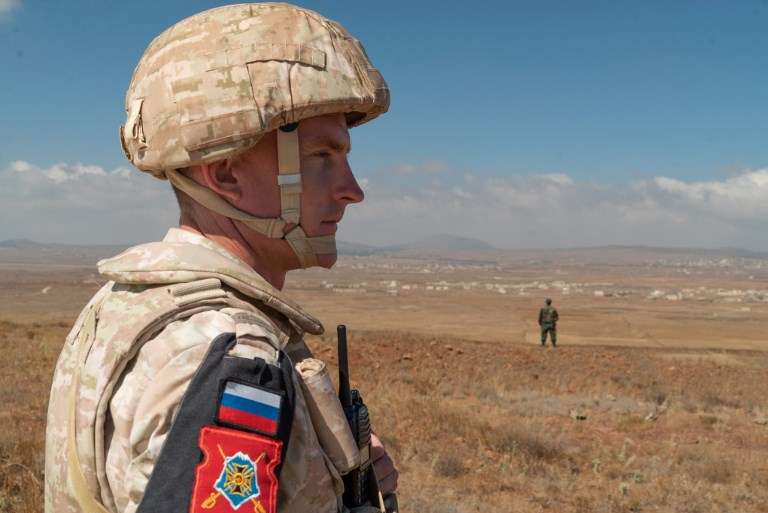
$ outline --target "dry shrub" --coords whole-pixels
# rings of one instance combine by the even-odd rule
[[[487,445],[495,451],[504,454],[523,456],[526,459],[541,462],[552,463],[564,457],[564,453],[559,446],[537,432],[523,431],[521,426],[514,426],[509,425],[498,428],[490,429],[485,431],[484,439]]]
[[[736,473],[731,460],[723,458],[715,448],[701,447],[697,450],[689,449],[678,454],[677,458],[677,462],[681,469],[693,478],[694,480],[703,481],[714,484],[729,484],[733,479]]]
[[[648,362],[643,361],[638,364],[640,368],[640,372],[635,372],[632,376],[622,375],[612,375],[610,379],[613,384],[622,389],[632,389],[637,390],[641,399],[658,405],[663,404],[668,398],[670,394],[666,386],[655,379],[655,374]]]
[[[436,475],[440,477],[453,478],[461,477],[468,472],[463,459],[451,453],[438,454],[434,464],[434,471]]]
[[[723,460],[703,460],[691,465],[691,473],[693,477],[715,484],[727,484],[731,482],[734,476],[734,471],[731,462],[727,462]]]
[[[626,388],[631,385],[631,381],[628,376],[622,375],[611,375],[610,379],[612,383],[621,388]]]
[[[5,356],[0,361],[0,388],[3,392],[3,413],[8,412],[9,416],[0,433],[0,513],[39,513],[43,508],[44,430],[46,408],[53,365],[64,338],[64,329],[54,324],[39,325],[32,330],[26,325],[2,322],[0,326],[0,349]]]
[[[656,382],[654,381],[649,387],[645,389],[645,399],[649,401],[658,405],[662,405],[666,401],[668,394],[666,390]]]
[[[43,497],[42,476],[28,467],[19,463],[7,463],[0,467],[0,512],[22,512],[43,511]]]
[[[427,498],[420,497],[410,502],[409,510],[420,513],[468,513],[470,509],[460,509],[456,503],[452,503],[440,498],[431,497]]]
[[[623,432],[630,432],[647,427],[643,417],[638,415],[627,414],[620,417],[616,425],[616,430]]]
[[[426,405],[421,411],[430,416],[422,420],[428,422],[436,431],[440,439],[444,440],[457,437],[461,439],[471,439],[475,437],[480,428],[480,424],[470,416],[461,411],[444,407],[435,407],[431,405]]]
[[[575,513],[593,513],[594,509],[593,505],[593,501],[587,497],[583,496],[579,496],[574,499],[574,503]]]
[[[0,320],[0,334],[5,333],[9,331],[18,327],[19,325],[11,321],[4,320]]]
[[[715,424],[720,421],[719,420],[716,416],[712,415],[700,415],[699,418],[700,422],[704,425],[711,428],[714,424]]]
[[[704,405],[709,408],[723,407],[736,409],[741,407],[741,403],[738,399],[725,397],[718,393],[713,391],[707,391],[702,395],[701,400]]]

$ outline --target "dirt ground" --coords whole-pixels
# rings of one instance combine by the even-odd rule
[[[325,323],[329,335],[308,340],[318,356],[335,365],[334,325],[343,322],[350,327],[352,378],[371,408],[374,424],[400,467],[400,500],[402,512],[459,513],[480,511],[527,512],[768,512],[768,300],[768,270],[754,262],[643,262],[595,263],[589,260],[498,259],[490,262],[348,257],[334,271],[304,271],[291,277],[286,291]],[[0,399],[0,513],[42,511],[44,421],[52,368],[70,324],[100,282],[90,265],[0,265]],[[536,314],[545,295],[552,297],[561,314],[560,348],[538,348]]]

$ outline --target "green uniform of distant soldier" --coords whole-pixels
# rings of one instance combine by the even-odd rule
[[[552,300],[548,298],[545,302],[547,304],[540,309],[538,323],[541,330],[541,345],[546,347],[547,333],[551,337],[552,347],[556,347],[557,339],[557,333],[556,326],[559,316],[557,310],[552,306]]]

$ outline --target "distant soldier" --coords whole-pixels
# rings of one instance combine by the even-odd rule
[[[540,309],[538,323],[541,330],[541,345],[542,347],[546,346],[547,334],[550,335],[552,346],[556,348],[557,337],[556,324],[559,318],[557,310],[552,306],[552,300],[548,298],[545,301],[545,306]]]

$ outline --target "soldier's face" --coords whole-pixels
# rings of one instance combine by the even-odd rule
[[[350,137],[344,116],[340,114],[307,119],[299,124],[299,138],[301,150],[301,166],[303,190],[301,200],[301,223],[309,236],[334,235],[348,205],[361,202],[364,198],[364,194],[354,176],[348,162],[348,155],[351,149]]]
[[[344,116],[340,114],[314,117],[302,121],[299,126],[299,137],[301,157],[302,188],[301,201],[301,224],[308,237],[331,235],[336,233],[337,227],[343,216],[347,205],[363,201],[364,194],[354,176],[348,162],[348,155],[351,148],[349,134]],[[242,189],[235,203],[240,208],[258,217],[280,217],[280,192],[277,184],[278,164],[275,132],[265,137],[253,148],[230,162],[229,170]],[[336,261],[336,255],[320,255],[319,264],[324,267],[331,267]]]

